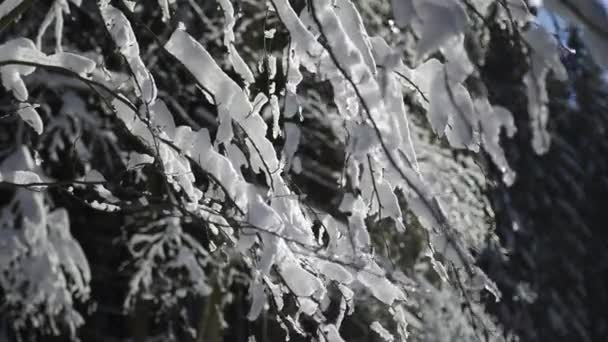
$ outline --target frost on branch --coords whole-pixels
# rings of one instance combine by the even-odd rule
[[[80,245],[72,237],[70,231],[70,223],[67,211],[62,208],[49,209],[46,203],[44,193],[26,188],[15,188],[7,204],[0,209],[0,286],[3,291],[3,303],[11,318],[13,327],[18,328],[30,326],[38,326],[53,334],[59,333],[59,326],[65,327],[72,336],[83,322],[81,314],[74,309],[75,302],[87,300],[90,292],[89,284],[91,277],[89,266]],[[11,155],[5,158],[0,165],[0,172],[4,181],[24,185],[41,182],[41,177],[37,174],[29,149],[22,145]]]
[[[0,67],[0,73],[2,80],[2,84],[4,88],[11,91],[16,100],[21,102],[17,111],[18,115],[39,134],[42,133],[44,125],[34,105],[27,103],[30,94],[22,77],[32,74],[36,69],[36,65],[60,68],[64,68],[78,75],[85,75],[91,72],[95,68],[94,62],[85,57],[74,54],[61,52],[48,56],[38,50],[30,39],[22,38],[17,38],[0,45],[0,63],[7,65]]]

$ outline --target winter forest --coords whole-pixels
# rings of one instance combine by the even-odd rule
[[[608,3],[595,0],[3,0],[0,11],[0,341],[78,341],[295,342],[606,341],[608,334],[608,73]]]

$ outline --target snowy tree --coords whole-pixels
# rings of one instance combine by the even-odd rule
[[[597,1],[449,0],[411,0],[375,1],[325,0],[157,1],[6,0],[0,4],[0,73],[2,81],[0,148],[0,244],[0,320],[6,336],[36,340],[52,334],[78,339],[96,307],[94,279],[104,278],[92,266],[93,256],[117,249],[125,252],[117,271],[126,276],[118,310],[134,317],[133,340],[266,340],[505,341],[528,335],[508,321],[505,329],[490,308],[503,299],[499,288],[477,263],[481,253],[502,243],[494,232],[497,203],[490,191],[512,187],[518,176],[502,143],[522,126],[519,111],[526,111],[526,138],[536,155],[551,151],[549,83],[567,84],[568,70],[561,61],[574,51],[534,15],[541,7],[583,31],[581,37],[595,63],[608,64],[608,37],[605,30],[606,12]],[[111,244],[84,248],[82,243],[97,225],[109,226],[116,232]],[[506,90],[516,88],[525,103],[508,103]],[[555,324],[570,327],[558,311]],[[499,70],[502,58],[513,70]],[[534,297],[534,290],[521,289],[520,294]]]

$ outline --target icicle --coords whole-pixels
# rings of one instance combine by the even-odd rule
[[[140,56],[140,49],[130,23],[123,13],[119,10],[110,5],[100,5],[100,9],[107,28],[119,50],[126,60],[134,75],[138,90],[141,91],[144,102],[148,104],[153,104],[156,99],[157,94],[157,90],[154,79],[144,64]]]
[[[245,83],[245,89],[255,81],[253,74],[248,66],[239,53],[235,46],[235,41],[234,28],[236,21],[234,10],[230,0],[218,0],[220,6],[224,14],[224,18],[225,22],[224,27],[224,44],[228,50],[228,58],[234,69],[241,77]]]

